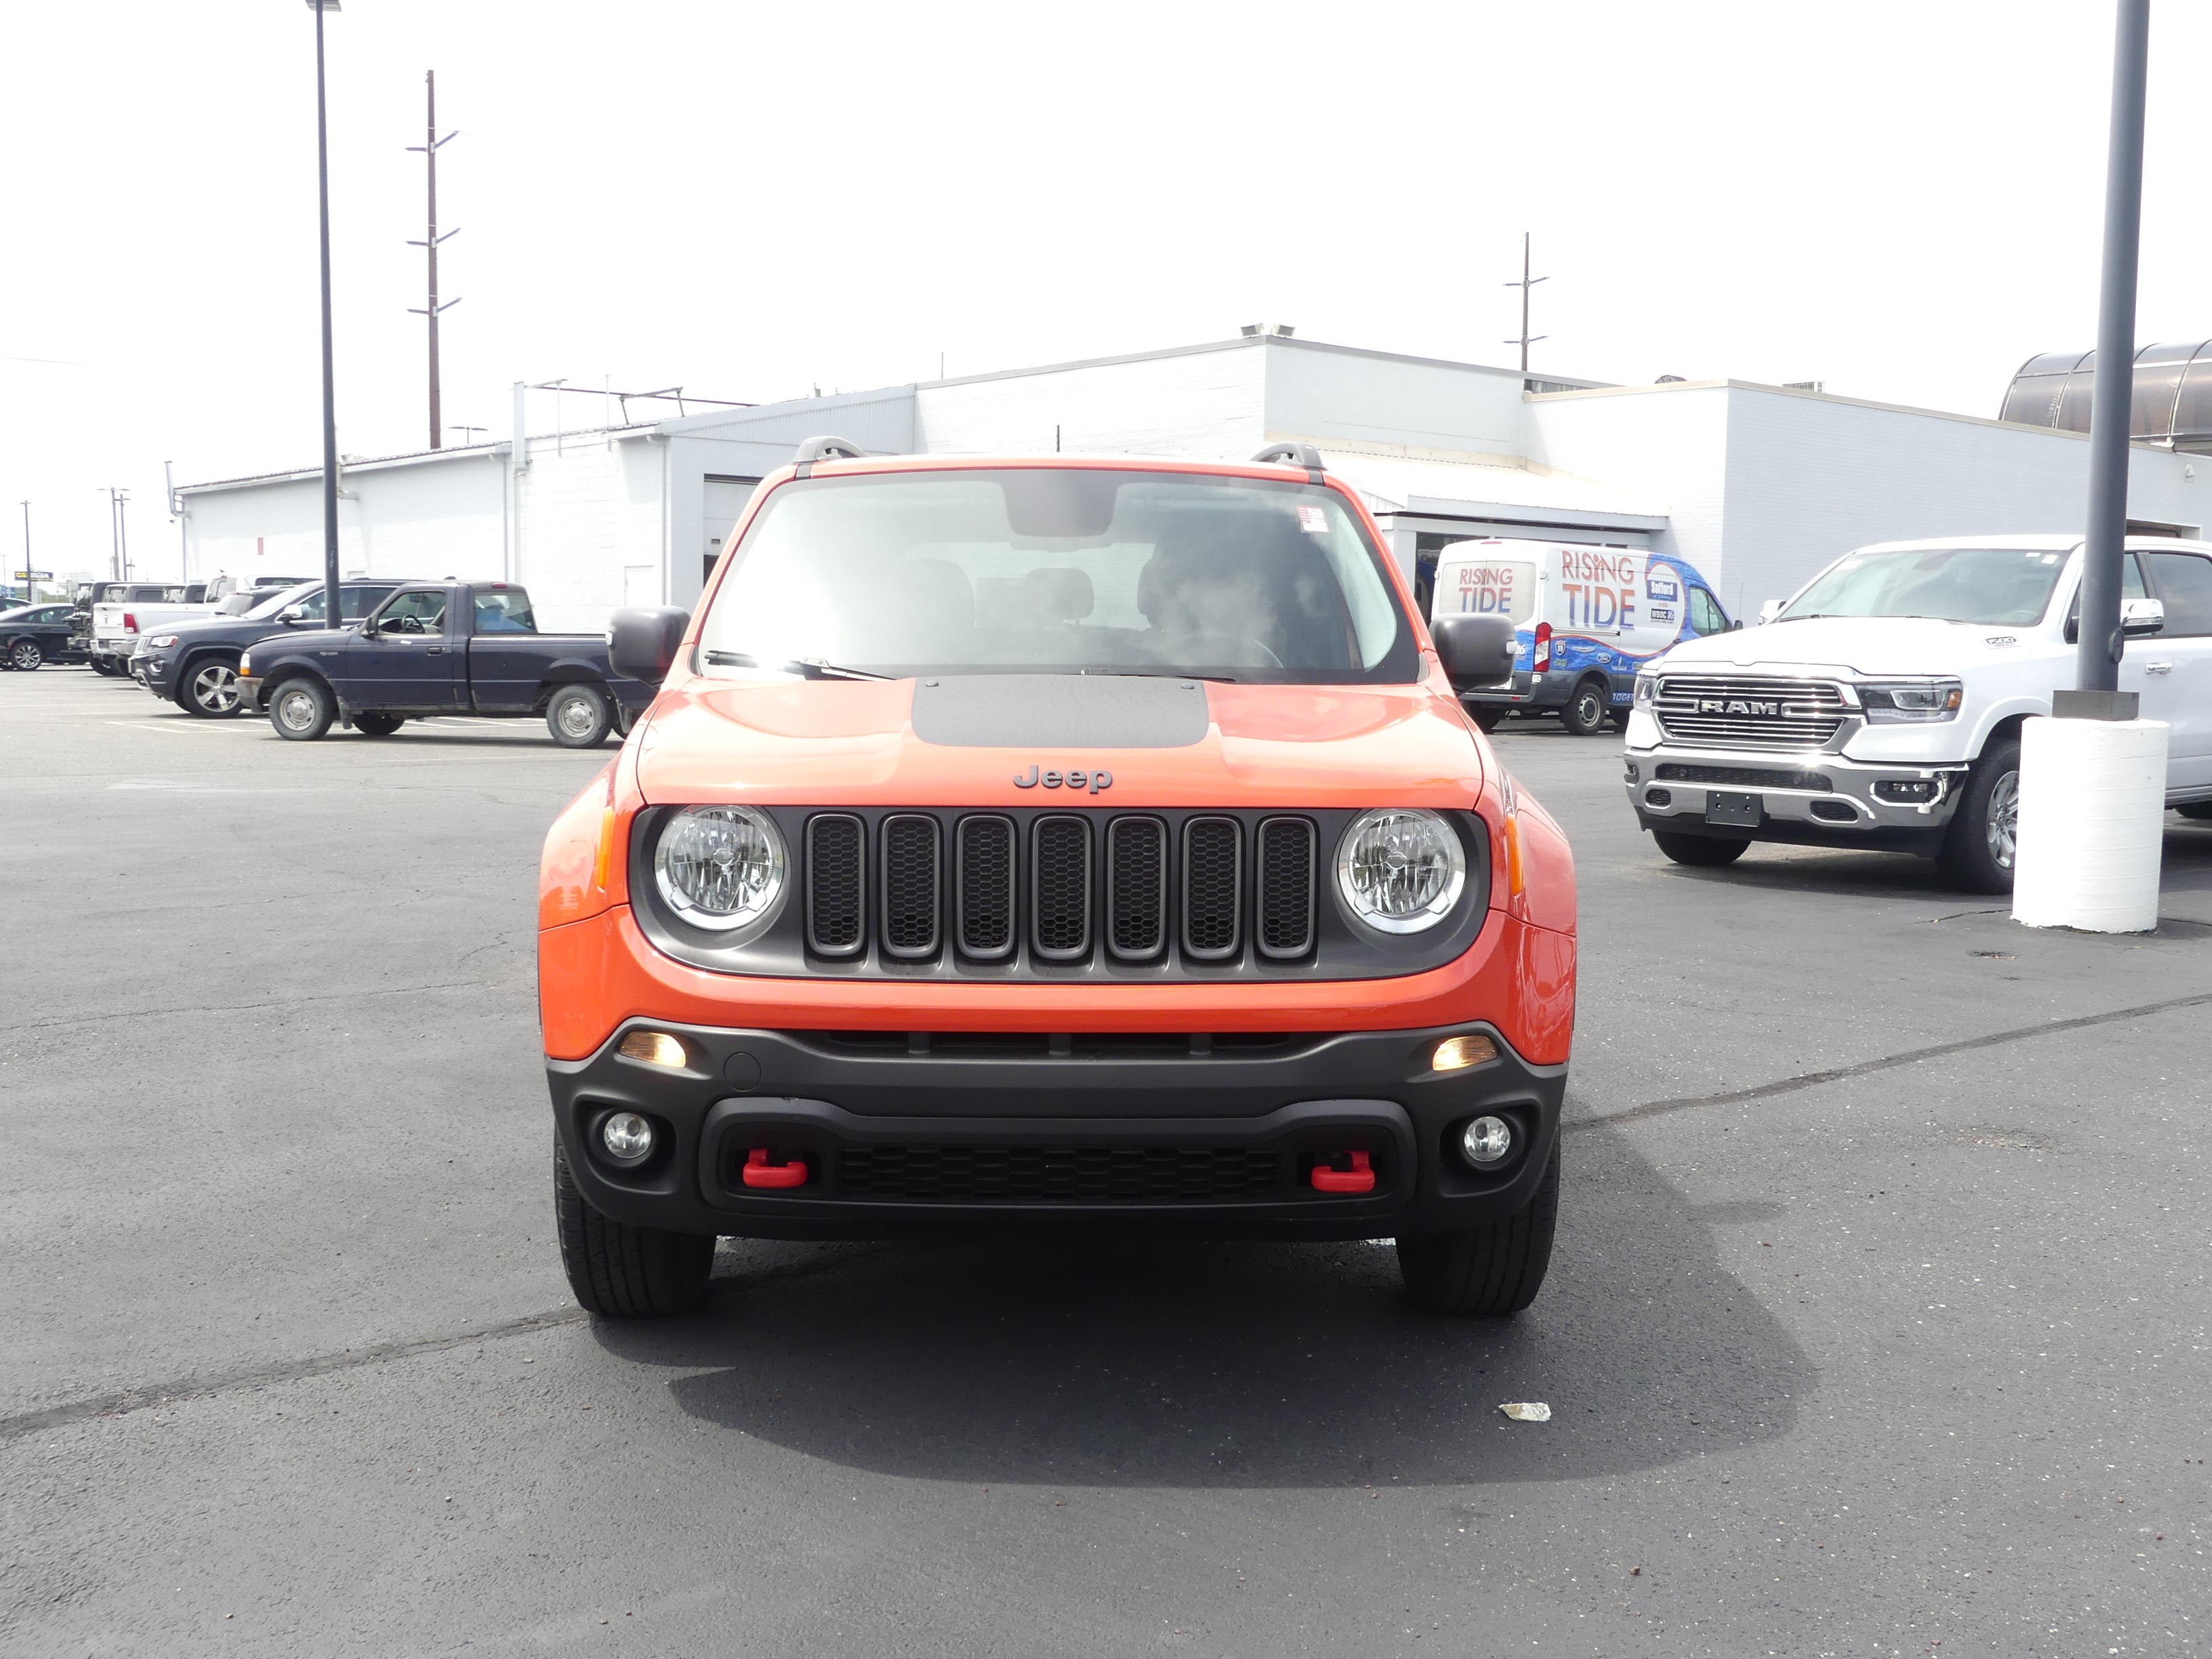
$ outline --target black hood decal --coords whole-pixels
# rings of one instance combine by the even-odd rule
[[[1204,684],[1161,676],[1010,675],[935,676],[917,681],[910,714],[915,737],[923,742],[939,746],[1049,749],[1057,756],[1070,749],[1159,749],[1190,746],[1204,740],[1212,722]]]

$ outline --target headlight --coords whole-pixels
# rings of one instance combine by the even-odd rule
[[[1653,704],[1657,695],[1658,676],[1654,673],[1639,673],[1634,681],[1633,701],[1635,707],[1648,707]]]
[[[1422,809],[1388,809],[1366,812],[1353,823],[1340,842],[1337,870],[1340,889],[1346,903],[1362,921],[1385,933],[1412,933],[1432,927],[1451,910],[1465,885],[1465,855],[1458,836],[1441,814]]]
[[[1862,684],[1857,689],[1869,723],[1913,723],[1951,720],[1956,717],[1963,701],[1963,684],[1956,679],[1923,680]]]
[[[696,926],[718,931],[734,929],[763,917],[783,891],[787,859],[780,835],[764,814],[744,805],[687,807],[665,826],[654,854],[655,875],[661,896],[679,916]]]
[[[146,639],[143,642],[143,646],[149,649],[164,649],[174,645],[179,636],[172,634],[155,636]]]

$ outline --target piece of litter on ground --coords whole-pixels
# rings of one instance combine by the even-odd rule
[[[1500,1408],[1508,1417],[1516,1420],[1542,1423],[1549,1421],[1553,1413],[1547,1403],[1537,1401],[1502,1402]]]

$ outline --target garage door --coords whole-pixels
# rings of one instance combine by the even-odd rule
[[[710,574],[714,562],[723,550],[724,543],[744,507],[758,480],[755,478],[708,474],[704,482],[703,520],[705,541],[702,550],[705,571]]]

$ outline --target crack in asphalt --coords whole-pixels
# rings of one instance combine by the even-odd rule
[[[59,1018],[0,1027],[0,1036],[39,1030],[81,1025],[92,1025],[180,1014],[212,1014],[288,1007],[325,1000],[353,1000],[363,998],[407,994],[458,988],[483,988],[494,982],[481,980],[307,994],[239,1005],[195,1005],[163,1008],[118,1011],[92,1016]]]
[[[581,1308],[566,1308],[500,1322],[441,1335],[403,1339],[289,1361],[271,1362],[226,1372],[85,1397],[0,1419],[0,1444],[58,1426],[106,1417],[119,1417],[157,1407],[240,1390],[329,1375],[587,1322],[593,1316]],[[750,1286],[805,1277],[882,1251],[886,1246],[876,1245],[714,1281],[708,1291],[735,1285]]]
[[[1616,1124],[1698,1108],[1725,1105],[1768,1098],[1831,1083],[1865,1076],[1924,1060],[2184,1008],[2212,1004],[2212,991],[2102,1013],[2048,1022],[1916,1049],[1820,1071],[1802,1073],[1750,1088],[1692,1097],[1663,1100],[1563,1123],[1563,1133]]]

